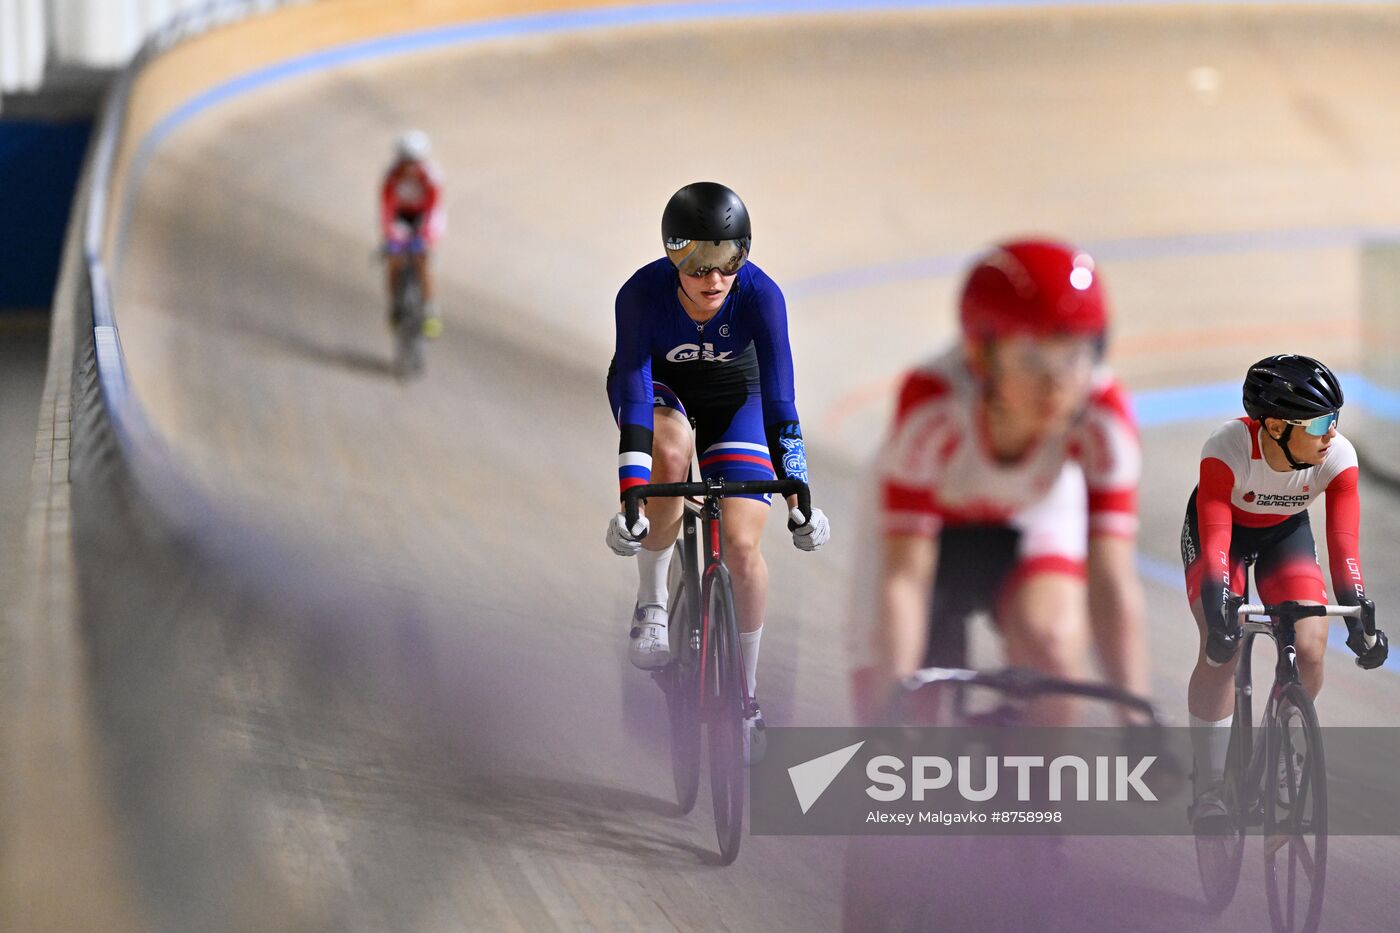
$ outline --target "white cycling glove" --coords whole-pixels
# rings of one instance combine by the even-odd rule
[[[626,526],[626,516],[620,511],[610,520],[605,539],[608,546],[616,555],[626,557],[636,555],[641,546],[641,539],[645,537],[649,529],[649,522],[645,515],[639,516],[637,523],[629,530]]]
[[[803,551],[815,551],[830,539],[830,528],[828,519],[820,509],[814,508],[810,520],[806,520],[800,509],[791,507],[789,515],[789,528],[792,532],[794,545]]]

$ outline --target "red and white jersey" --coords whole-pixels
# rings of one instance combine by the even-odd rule
[[[1356,471],[1358,464],[1356,452],[1350,441],[1340,434],[1335,437],[1323,464],[1308,469],[1276,471],[1262,457],[1259,438],[1260,424],[1247,418],[1238,418],[1223,424],[1212,433],[1202,449],[1203,476],[1210,473],[1205,461],[1216,460],[1230,471],[1229,498],[1233,523],[1249,527],[1266,527],[1274,525],[1306,508],[1339,477],[1348,470]],[[1222,493],[1225,486],[1217,483]]]
[[[419,233],[430,241],[434,241],[445,231],[445,212],[441,196],[441,177],[437,168],[430,162],[399,161],[390,168],[381,187],[381,222],[385,240],[392,238],[392,226],[404,215],[424,217]]]
[[[1049,497],[1062,482],[1067,465],[1078,463],[1087,497],[1052,497],[1063,502],[1087,503],[1090,534],[1135,535],[1137,528],[1136,499],[1141,467],[1141,452],[1137,427],[1125,392],[1106,366],[1095,369],[1089,403],[1067,432],[1043,439],[1015,463],[1002,463],[992,456],[985,428],[982,388],[959,347],[909,372],[900,390],[893,425],[881,459],[882,511],[884,532],[933,535],[945,524],[1012,523],[1012,519]]]
[[[1274,470],[1263,457],[1260,445],[1261,424],[1246,417],[1229,421],[1217,428],[1203,446],[1197,495],[1197,514],[1203,553],[1211,558],[1212,565],[1227,566],[1233,525],[1258,528],[1273,526],[1306,509],[1323,491],[1327,493],[1326,537],[1334,592],[1340,600],[1365,593],[1359,554],[1360,513],[1357,454],[1349,440],[1337,433],[1321,465],[1300,470]]]

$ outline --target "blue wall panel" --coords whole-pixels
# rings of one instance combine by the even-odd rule
[[[0,119],[0,312],[15,309],[46,309],[50,308],[71,203],[91,129],[90,121],[57,123]]]

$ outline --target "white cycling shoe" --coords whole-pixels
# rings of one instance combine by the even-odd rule
[[[629,659],[635,667],[645,670],[657,670],[665,666],[671,659],[669,643],[668,615],[666,610],[656,605],[637,606],[634,612],[633,625],[630,632]]]

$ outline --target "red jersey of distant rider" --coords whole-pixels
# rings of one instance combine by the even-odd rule
[[[437,170],[426,160],[400,160],[390,170],[385,178],[381,191],[381,221],[384,240],[389,243],[403,238],[401,224],[409,225],[426,246],[432,246],[442,234],[444,222],[440,180]]]

